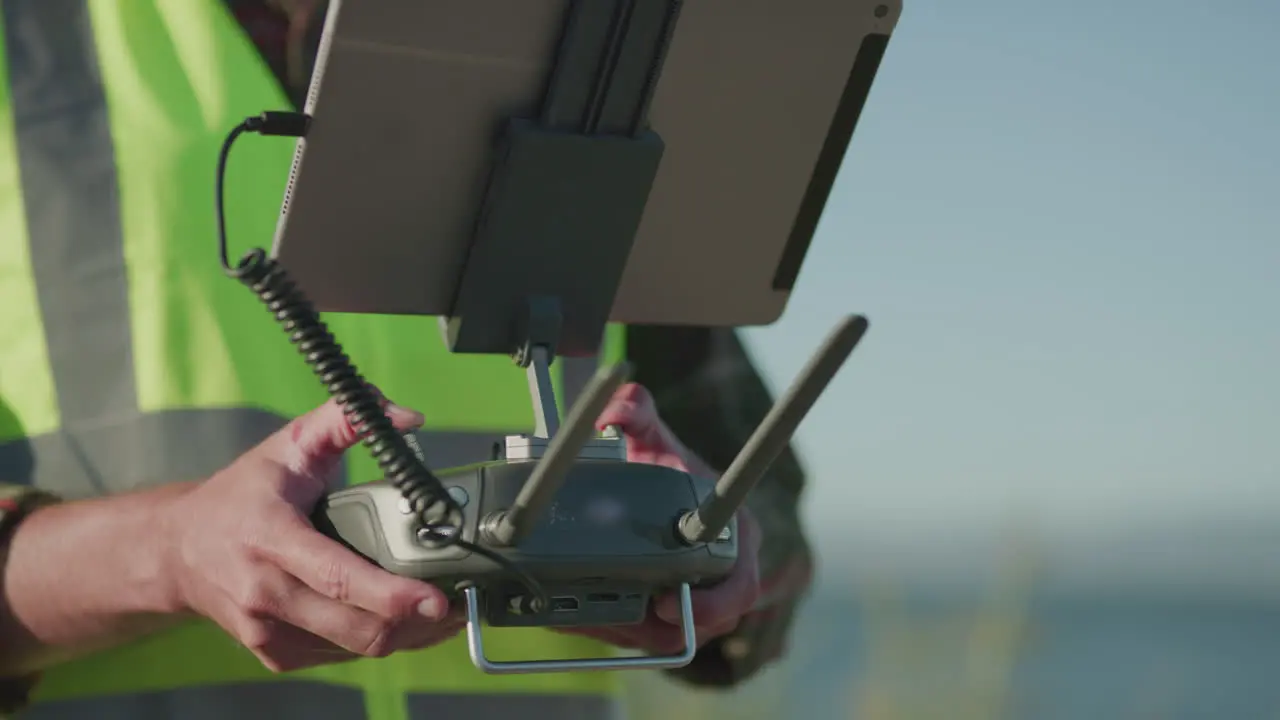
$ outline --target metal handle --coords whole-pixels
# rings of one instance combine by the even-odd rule
[[[587,671],[605,671],[639,669],[667,669],[683,667],[691,663],[697,651],[697,642],[690,585],[686,583],[679,587],[681,622],[685,647],[679,655],[652,657],[589,658],[564,660],[504,661],[492,661],[485,657],[481,637],[481,620],[479,607],[478,590],[473,587],[465,589],[468,647],[473,664],[479,669],[489,674],[524,674]]]

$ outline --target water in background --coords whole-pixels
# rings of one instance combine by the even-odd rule
[[[1194,599],[1171,593],[1041,592],[1014,586],[985,593],[899,592],[870,588],[858,595],[846,590],[816,590],[796,629],[791,658],[740,690],[725,695],[685,691],[654,675],[632,677],[632,720],[699,720],[712,717],[888,720],[947,719],[1126,720],[1250,719],[1280,718],[1280,604],[1258,599]]]

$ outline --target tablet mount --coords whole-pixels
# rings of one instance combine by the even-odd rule
[[[852,315],[839,324],[717,481],[672,469],[626,461],[625,442],[613,427],[598,433],[595,422],[630,372],[626,362],[600,368],[562,422],[550,374],[555,357],[588,357],[597,353],[664,149],[661,137],[648,126],[647,113],[682,3],[591,0],[572,3],[555,67],[538,117],[511,118],[503,133],[450,315],[439,318],[444,341],[455,354],[508,354],[528,375],[535,427],[532,434],[509,436],[493,461],[433,472],[411,437],[395,430],[374,393],[281,264],[261,249],[251,250],[234,266],[228,261],[222,207],[223,174],[231,144],[241,132],[303,137],[311,120],[305,114],[269,112],[245,121],[226,138],[218,166],[218,229],[224,270],[259,295],[348,417],[381,467],[385,479],[340,490],[323,499],[312,518],[317,528],[389,571],[425,580],[466,601],[470,653],[476,666],[490,674],[681,667],[692,661],[697,647],[691,592],[727,578],[737,559],[736,513],[866,331],[866,319]],[[642,622],[654,595],[671,590],[680,597],[685,650],[672,656],[498,662],[485,657],[480,630],[482,622],[494,627],[618,625]]]

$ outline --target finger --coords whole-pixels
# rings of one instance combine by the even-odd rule
[[[281,623],[272,629],[272,638],[267,645],[253,651],[262,663],[274,672],[288,672],[316,666],[345,662],[356,659],[360,656],[343,649],[326,640],[299,628]]]
[[[659,418],[653,398],[646,388],[636,383],[626,383],[617,390],[597,420],[597,426],[601,428],[612,425],[617,426],[626,434],[639,437],[651,434],[659,424]]]
[[[759,584],[754,563],[744,562],[737,567],[725,582],[712,588],[694,591],[691,595],[695,623],[700,626],[714,626],[737,618],[749,612],[759,598]],[[675,625],[681,623],[680,599],[677,594],[665,594],[655,599],[654,614],[664,622]]]
[[[689,453],[683,444],[660,418],[655,402],[647,389],[640,385],[632,383],[619,388],[596,422],[599,427],[616,426],[622,433],[626,444],[627,456],[630,461],[661,465],[684,471],[689,471]],[[703,466],[699,465],[700,473]]]
[[[267,454],[298,474],[314,475],[313,468],[323,466],[344,453],[359,441],[359,433],[336,400],[330,399],[320,406],[293,420],[264,444]],[[419,427],[426,421],[421,413],[389,403],[375,390],[393,426],[402,431]]]
[[[640,647],[651,653],[672,655],[683,652],[686,648],[683,628],[667,624],[654,617],[652,623],[646,624],[642,630],[633,630],[628,633],[631,645],[620,645],[620,647]],[[727,622],[712,626],[695,625],[695,646],[700,649],[712,640],[732,632],[737,626],[737,622]]]
[[[304,630],[352,653],[368,656],[381,656],[390,650],[391,633],[396,620],[380,616],[322,595],[277,567],[259,563],[247,567],[227,589],[229,596],[247,622],[243,639],[253,650],[280,642],[280,630],[290,626]]]
[[[684,627],[671,625],[651,615],[643,622],[637,625],[600,627],[575,629],[573,633],[599,640],[623,649],[635,649],[639,648],[651,653],[672,655],[685,651]],[[732,631],[737,625],[736,620],[716,626],[695,625],[695,645],[701,647],[711,640]]]
[[[638,649],[646,646],[633,630],[610,626],[602,626],[600,627],[573,627],[551,628],[555,631],[563,634],[589,638],[600,641],[621,649]]]
[[[736,631],[741,624],[742,617],[735,617],[717,624],[698,628],[697,637],[699,648],[713,640],[730,634]]]
[[[437,622],[425,622],[408,621],[397,627],[393,634],[393,645],[398,650],[413,650],[429,648],[450,639],[459,634],[466,627],[466,621],[451,614]]]
[[[307,632],[353,654],[368,657],[384,657],[395,649],[394,640],[395,621],[322,595],[306,585],[295,581],[282,590],[276,600],[278,606],[275,610],[276,617],[287,624]]]
[[[360,439],[358,431],[337,401],[331,399],[319,407],[296,419],[290,435],[300,451],[309,456],[320,458],[341,454],[355,445]],[[391,403],[375,389],[375,394],[394,427],[401,431],[420,427],[426,420],[421,413]]]
[[[448,600],[439,589],[429,584],[389,573],[314,530],[305,520],[299,517],[297,522],[278,529],[258,550],[260,556],[296,578],[320,594],[344,604],[353,605],[385,618],[407,618],[417,615],[434,622],[441,618],[448,612]]]
[[[759,548],[758,531],[754,521],[747,512],[739,515],[739,555],[732,571],[725,581],[711,588],[692,591],[691,596],[695,621],[699,625],[716,626],[738,618],[751,610],[760,597],[758,557]],[[677,594],[669,593],[657,598],[654,603],[654,615],[673,625],[680,621],[680,599]]]
[[[379,403],[395,427],[402,430],[415,429],[425,424],[425,417],[421,412],[393,403],[375,386],[369,383],[369,388],[379,399]]]
[[[760,596],[757,602],[757,607],[772,607],[782,600],[795,596],[813,583],[814,566],[810,556],[802,556],[786,564],[783,568],[767,578],[762,577],[760,585]]]
[[[268,649],[262,650],[262,655],[271,658],[274,665],[284,668],[278,672],[294,670],[317,665],[345,662],[361,656],[336,645],[330,641],[295,626],[280,624]],[[437,623],[411,620],[397,624],[391,631],[389,644],[392,651],[420,650],[435,646],[456,636],[465,626],[465,621],[449,616]]]
[[[259,580],[256,589],[241,588],[237,593],[227,589],[222,593],[224,600],[207,608],[206,614],[249,651],[268,669],[274,672],[286,672],[318,664],[339,662],[356,656],[315,635],[275,617],[276,599],[280,588],[286,586],[287,580],[268,580]],[[284,574],[276,570],[275,575],[284,579]]]

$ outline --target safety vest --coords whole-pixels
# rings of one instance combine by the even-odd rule
[[[324,401],[324,391],[256,297],[219,271],[214,238],[213,179],[219,143],[238,121],[263,110],[288,108],[288,100],[255,48],[219,0],[5,0],[0,95],[0,473],[0,482],[29,481],[74,498],[204,477],[222,467],[285,422]],[[195,623],[47,671],[24,718],[229,718],[406,720],[450,717],[603,718],[617,711],[617,678],[604,673],[490,676],[473,668],[462,637],[427,650],[275,676],[212,623]],[[532,429],[532,411],[524,375],[508,358],[450,356],[432,317],[330,316],[327,321],[359,369],[392,399],[426,414],[425,449],[436,468],[482,459],[500,435]],[[288,139],[248,137],[238,143],[227,174],[227,212],[233,253],[270,244],[293,148]],[[568,658],[609,654],[600,643],[535,629],[485,631],[486,650],[495,659]],[[555,364],[562,400],[595,369],[591,361]],[[349,454],[349,482],[376,479],[375,465],[358,449]],[[623,334],[611,327],[605,357],[621,354]]]

